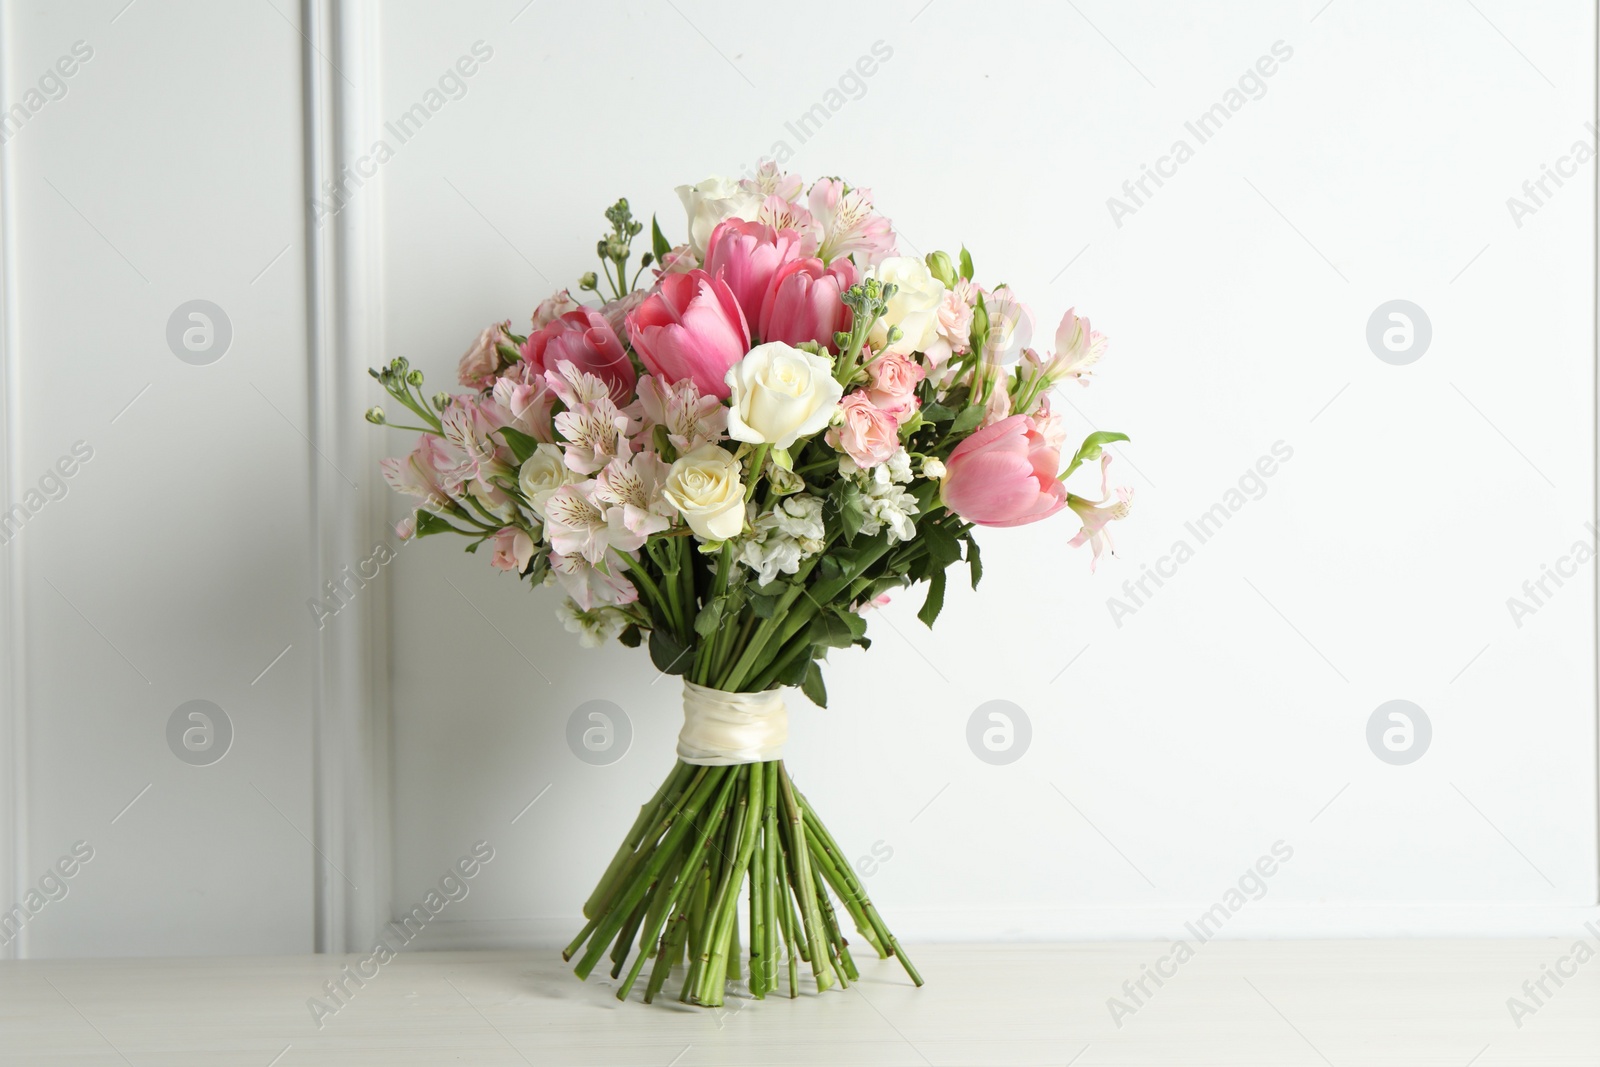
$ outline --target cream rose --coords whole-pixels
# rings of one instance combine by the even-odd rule
[[[663,495],[679,512],[696,535],[707,541],[722,541],[734,537],[742,530],[745,516],[744,493],[740,465],[730,452],[709,442],[678,458],[669,471]]]
[[[889,301],[884,314],[873,326],[869,339],[876,348],[885,345],[889,326],[899,326],[903,336],[887,350],[901,354],[938,351],[948,356],[948,349],[938,334],[939,311],[946,291],[945,286],[932,275],[923,261],[912,257],[890,257],[869,271],[869,276],[899,287]]]
[[[827,427],[842,395],[842,387],[833,379],[830,359],[797,349],[783,342],[769,342],[756,346],[728,371],[725,380],[731,391],[727,433],[736,440],[787,449],[800,437],[812,435]]]
[[[546,503],[556,490],[565,485],[577,482],[581,477],[565,466],[562,449],[552,444],[540,443],[534,453],[522,465],[519,472],[519,486],[531,509],[543,519],[546,512]]]
[[[703,261],[710,234],[717,224],[729,216],[752,221],[761,207],[762,198],[746,189],[733,179],[713,176],[697,184],[678,186],[675,190],[684,206],[688,217],[690,247],[698,258]]]

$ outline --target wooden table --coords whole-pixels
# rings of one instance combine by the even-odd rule
[[[736,998],[716,1012],[665,1002],[619,1004],[608,981],[577,982],[553,951],[405,952],[335,1002],[323,988],[352,957],[41,961],[0,964],[0,1063],[223,1067],[309,1067],[313,1065],[614,1065],[618,1067],[924,1065],[1123,1065],[1503,1067],[1600,1063],[1600,958],[1564,962],[1572,941],[1211,942],[1179,964],[1164,943],[921,945],[911,950],[929,984],[914,990],[892,961],[869,961],[850,991],[763,1001]],[[1546,966],[1576,973],[1533,1001]],[[1157,965],[1171,977],[1143,979],[1145,965]],[[328,1008],[317,1021],[308,1002],[319,995]],[[1531,1008],[1513,1020],[1511,997]]]

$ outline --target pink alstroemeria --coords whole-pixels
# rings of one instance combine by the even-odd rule
[[[597,505],[605,506],[608,523],[614,521],[614,512],[621,512],[622,523],[630,533],[643,538],[668,528],[678,511],[664,496],[662,492],[670,467],[653,452],[642,452],[626,458],[613,459],[598,475],[591,499]],[[616,545],[630,551],[639,546]]]
[[[381,461],[380,468],[387,484],[398,492],[423,499],[426,509],[437,511],[446,507],[451,497],[459,494],[462,477],[466,469],[460,456],[452,453],[441,437],[426,433],[419,440],[412,453],[404,458],[386,458]]]
[[[492,398],[502,418],[501,425],[510,426],[542,442],[549,443],[554,440],[551,414],[555,398],[544,377],[525,361],[521,361],[493,383]]]
[[[1075,315],[1075,309],[1069,309],[1062,319],[1055,336],[1055,353],[1047,360],[1038,360],[1036,369],[1050,386],[1070,378],[1076,379],[1081,386],[1087,386],[1096,366],[1104,355],[1108,342],[1103,334],[1092,330],[1088,318]]]
[[[1073,548],[1087,543],[1092,547],[1091,573],[1103,553],[1115,554],[1108,523],[1125,518],[1131,510],[1133,491],[1130,487],[1118,487],[1113,491],[1109,488],[1108,470],[1112,457],[1110,452],[1102,452],[1101,500],[1093,501],[1068,493],[1067,504],[1078,516],[1083,523],[1082,530],[1068,543]]]
[[[520,528],[508,526],[501,529],[491,538],[492,553],[491,564],[494,568],[519,574],[526,570],[532,558],[535,548],[534,542],[528,533]]]
[[[751,193],[766,198],[776,197],[783,201],[792,202],[799,196],[804,184],[801,176],[779,171],[776,161],[768,160],[762,163],[754,177],[743,179],[739,183],[742,188]]]
[[[1030,308],[1020,300],[1009,286],[1001,286],[992,291],[984,293],[984,304],[989,324],[989,330],[982,354],[985,362],[997,366],[1014,364],[1031,342],[1034,322],[1034,317]]]
[[[499,425],[488,416],[477,398],[466,396],[453,397],[441,416],[442,436],[465,457],[460,469],[463,482],[470,479],[486,490],[494,486],[497,479],[515,479],[511,453],[492,434]]]
[[[715,396],[703,394],[691,378],[670,383],[648,374],[639,380],[637,401],[626,412],[640,418],[643,432],[651,432],[655,426],[665,426],[670,443],[681,455],[709,442],[719,442],[723,439],[727,423],[728,408]]]
[[[565,555],[553,552],[549,560],[551,569],[564,590],[582,610],[588,611],[601,606],[619,606],[635,602],[638,598],[637,590],[623,574],[627,563],[614,551],[605,556],[603,571],[579,554]]]
[[[825,234],[817,253],[826,263],[841,256],[856,254],[856,262],[863,266],[870,266],[895,253],[895,239],[890,220],[876,213],[870,189],[858,188],[847,189],[841,180],[824,178],[817,181],[811,188],[808,199],[811,213]]]
[[[609,550],[631,552],[642,546],[647,536],[630,531],[624,521],[623,508],[604,508],[595,498],[598,482],[590,480],[560,487],[545,502],[545,531],[554,551],[564,555],[578,555],[595,564],[603,560]]]

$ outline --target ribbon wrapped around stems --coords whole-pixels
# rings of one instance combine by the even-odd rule
[[[683,693],[684,721],[677,747],[678,758],[686,763],[705,766],[730,766],[781,760],[783,746],[787,738],[787,713],[781,688],[751,693],[729,692],[710,688],[685,680]]]

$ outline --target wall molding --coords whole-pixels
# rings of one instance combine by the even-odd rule
[[[377,4],[367,0],[302,0],[304,100],[309,411],[316,454],[311,458],[313,570],[319,591],[371,552],[384,511],[383,484],[374,472],[371,429],[360,418],[368,391],[367,369],[381,359],[381,189],[373,182],[329,212],[317,207],[348,180],[349,166],[372,144],[378,124]],[[339,624],[319,631],[314,670],[312,760],[314,829],[317,847],[314,944],[318,952],[344,952],[367,945],[389,915],[390,841],[387,601],[377,583],[340,614]],[[352,490],[339,471],[350,473],[361,488]]]
[[[26,668],[21,538],[0,547],[0,893],[4,894],[3,908],[23,897],[27,852],[27,739],[24,709]],[[14,502],[21,483],[20,368],[16,260],[17,221],[12,139],[0,144],[0,510]],[[0,3],[0,93],[9,85],[11,59],[7,43],[15,40],[9,6]],[[27,927],[8,945],[0,947],[0,959],[26,958]]]

